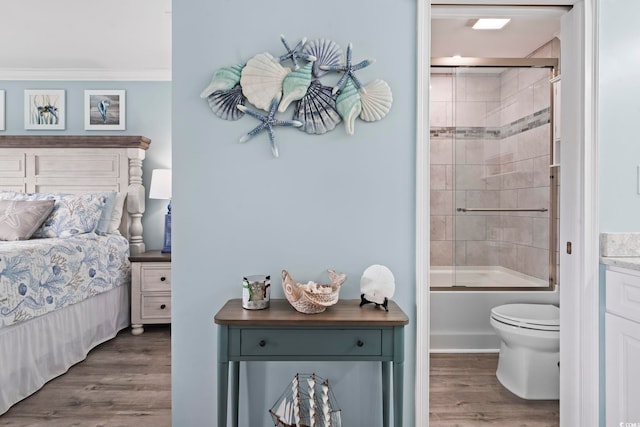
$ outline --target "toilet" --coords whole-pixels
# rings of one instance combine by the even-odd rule
[[[500,349],[498,365],[496,375],[501,384],[514,394],[524,399],[559,399],[559,307],[548,304],[507,304],[495,307],[491,310],[490,323],[500,340]]]

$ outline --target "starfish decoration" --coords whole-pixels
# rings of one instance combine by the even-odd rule
[[[278,149],[273,131],[273,126],[289,126],[298,127],[302,126],[302,122],[295,120],[289,120],[285,121],[275,119],[275,114],[279,101],[279,97],[275,96],[271,102],[269,111],[266,115],[248,108],[243,105],[239,104],[236,107],[247,114],[263,122],[241,138],[239,142],[244,143],[266,128],[269,135],[273,157],[278,157]]]
[[[347,77],[351,77],[356,88],[364,91],[364,88],[359,80],[355,75],[355,71],[365,68],[375,62],[375,60],[364,60],[357,64],[353,65],[352,62],[352,44],[350,43],[347,48],[346,57],[346,65],[320,65],[320,70],[331,71],[340,71],[344,73],[332,90],[332,94],[336,94],[344,85],[346,83]]]
[[[306,42],[306,37],[301,40],[292,50],[284,37],[284,35],[280,35],[281,41],[287,51],[287,53],[279,57],[279,62],[282,62],[290,58],[294,65],[294,69],[297,70],[299,67],[297,59],[300,58],[309,61],[314,61],[318,58],[312,55],[303,53],[300,51]]]

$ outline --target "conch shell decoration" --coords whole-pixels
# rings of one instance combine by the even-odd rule
[[[305,284],[295,282],[288,271],[282,270],[282,283],[286,298],[289,302],[297,311],[307,314],[313,314],[325,311],[327,307],[336,304],[339,298],[339,291],[347,276],[343,273],[337,273],[333,270],[328,270],[328,274],[331,281],[331,284],[320,284],[310,281]]]

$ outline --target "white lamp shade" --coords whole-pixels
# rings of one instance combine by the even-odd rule
[[[170,200],[172,196],[172,188],[171,169],[154,169],[152,172],[151,183],[149,193],[149,199],[157,199]]]

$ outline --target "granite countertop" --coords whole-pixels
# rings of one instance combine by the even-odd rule
[[[600,263],[606,265],[621,267],[640,271],[640,232],[629,232],[627,233],[601,233],[600,238]]]

